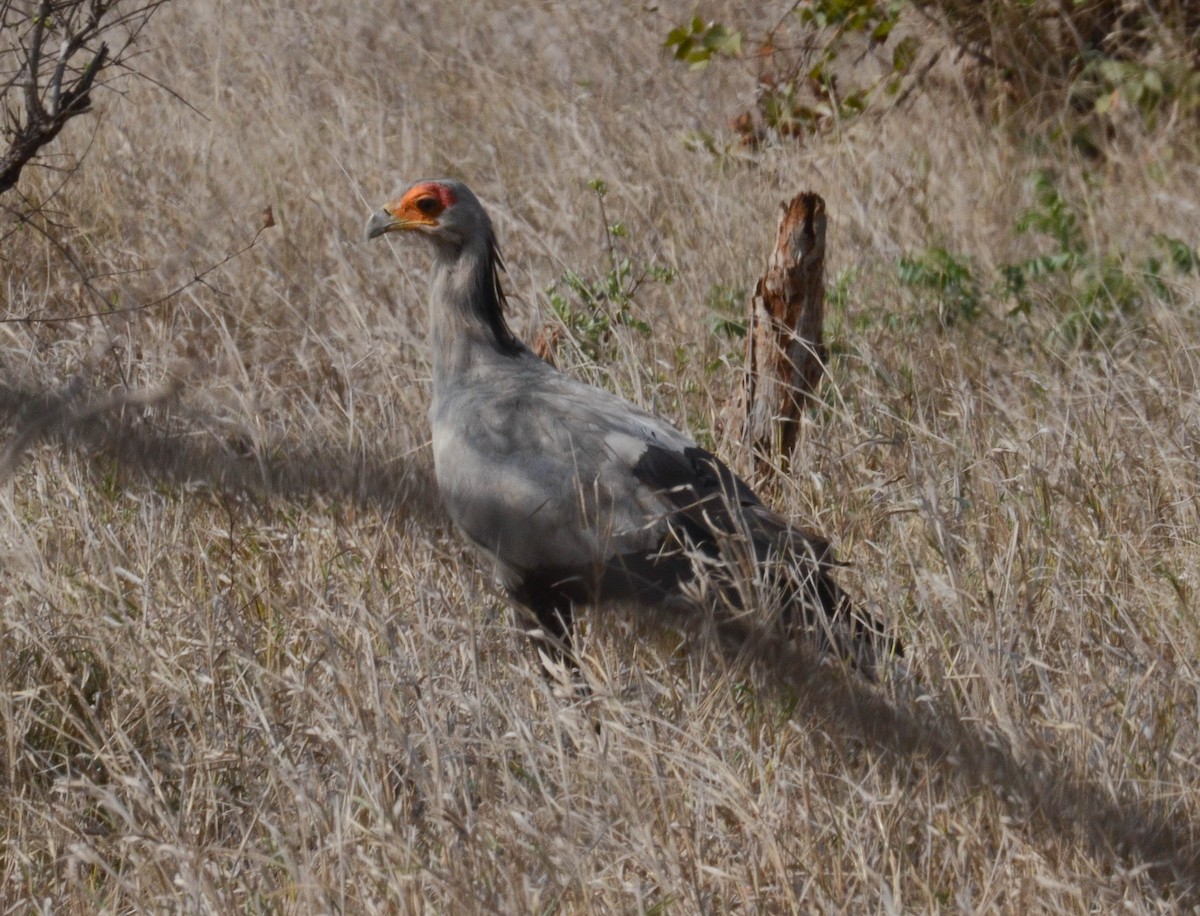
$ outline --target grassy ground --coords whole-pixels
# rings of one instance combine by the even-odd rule
[[[1196,860],[1182,853],[1200,819],[1200,624],[1196,615],[1200,298],[1195,272],[1151,265],[1169,236],[1196,248],[1200,157],[1194,129],[1168,122],[1096,160],[980,124],[948,66],[905,106],[804,144],[740,151],[723,125],[747,105],[753,74],[733,66],[690,74],[660,51],[663,35],[691,8],[545,4],[516,12],[500,4],[211,2],[173,5],[153,21],[138,67],[168,89],[128,78],[67,130],[52,152],[87,157],[50,206],[61,229],[11,234],[1,255],[8,317],[89,314],[100,305],[61,253],[65,244],[109,306],[155,305],[117,317],[0,325],[0,411],[7,473],[0,491],[0,911],[501,912],[1167,912],[1177,907]],[[827,200],[832,359],[824,406],[806,421],[792,474],[760,482],[783,512],[829,533],[846,560],[845,585],[901,633],[917,688],[884,707],[831,672],[828,691],[785,652],[748,671],[672,630],[616,613],[588,617],[582,645],[592,693],[585,700],[545,680],[511,613],[438,511],[426,441],[425,251],[359,240],[368,213],[411,178],[443,174],[466,178],[493,211],[505,253],[516,328],[529,340],[548,313],[546,290],[569,269],[595,279],[611,268],[593,178],[606,181],[605,210],[633,262],[670,268],[674,282],[646,280],[628,307],[653,333],[624,328],[599,344],[599,368],[564,344],[563,362],[671,417],[740,465],[745,459],[720,417],[737,388],[741,342],[709,330],[714,311],[751,288],[772,242],[778,201],[806,188]],[[1032,281],[1024,315],[992,288],[1004,266],[1060,249],[1052,233],[1013,229],[1021,213],[1056,209],[1074,214],[1080,253],[1070,267]],[[929,262],[938,247],[969,267],[983,314],[967,317],[950,281],[901,282],[898,259]],[[22,194],[45,199],[64,176],[43,170],[23,179]],[[249,250],[193,280],[253,239],[269,206],[276,221]],[[715,135],[717,154],[690,142],[699,131]]]

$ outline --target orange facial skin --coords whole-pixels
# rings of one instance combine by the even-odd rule
[[[399,220],[412,226],[427,225],[435,225],[437,216],[457,201],[450,188],[435,182],[424,182],[411,188],[398,200],[384,207]]]
[[[438,216],[458,201],[452,188],[437,182],[421,182],[408,190],[400,199],[388,203],[373,216],[367,225],[366,236],[368,240],[391,232],[433,229],[439,227]]]

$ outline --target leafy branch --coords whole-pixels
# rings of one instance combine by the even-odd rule
[[[675,273],[668,267],[652,261],[638,263],[620,251],[619,241],[628,238],[628,229],[622,221],[610,222],[604,201],[609,191],[605,182],[597,178],[589,181],[589,186],[596,195],[606,243],[607,268],[602,275],[587,275],[568,269],[546,291],[552,309],[582,354],[592,361],[603,362],[610,353],[617,327],[629,328],[644,336],[650,333],[650,325],[635,314],[634,299],[640,287],[648,281],[670,285]]]

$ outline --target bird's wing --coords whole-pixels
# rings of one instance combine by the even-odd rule
[[[670,424],[615,396],[555,373],[538,378],[537,384],[505,384],[491,377],[487,387],[459,395],[476,400],[470,411],[451,404],[434,418],[438,478],[452,516],[469,538],[494,560],[502,583],[534,604],[565,593],[573,600],[608,598],[656,601],[674,598],[678,586],[707,566],[719,592],[737,607],[769,604],[788,621],[812,628],[869,671],[880,627],[869,615],[855,612],[829,573],[835,562],[826,539],[791,525],[761,503],[750,487],[718,459]],[[471,427],[455,426],[452,419],[473,416]]]
[[[631,555],[660,550],[669,534],[682,535],[691,547],[711,548],[716,538],[744,537],[758,555],[799,535],[771,510],[728,467],[672,425],[618,397],[537,364],[519,366],[523,374],[512,378],[490,376],[487,385],[461,389],[433,411],[438,478],[452,516],[469,538],[517,574],[539,568],[594,568],[618,559],[627,564]],[[802,552],[816,551],[823,562],[828,549],[823,540],[805,539]],[[462,425],[461,417],[473,417],[471,426]]]
[[[647,442],[675,449],[691,442],[675,428],[614,396],[541,368],[541,363],[521,367],[526,374],[510,378],[491,373],[484,384],[465,386],[444,394],[431,412],[439,486],[452,518],[473,542],[498,561],[498,570],[505,581],[537,568],[594,569],[614,556],[651,549],[661,537],[667,506],[631,473]]]

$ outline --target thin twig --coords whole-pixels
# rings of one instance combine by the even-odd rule
[[[107,317],[144,311],[164,303],[172,299],[198,283],[205,283],[205,277],[248,251],[257,244],[263,232],[269,228],[272,223],[261,226],[249,243],[201,271],[193,274],[192,278],[176,287],[162,296],[150,302],[137,305],[74,315],[38,317],[0,318],[0,324],[51,324]],[[82,269],[65,248],[40,227],[34,226],[48,239],[52,241],[82,275]],[[103,296],[91,286],[90,282],[86,284],[91,292],[103,301]]]

